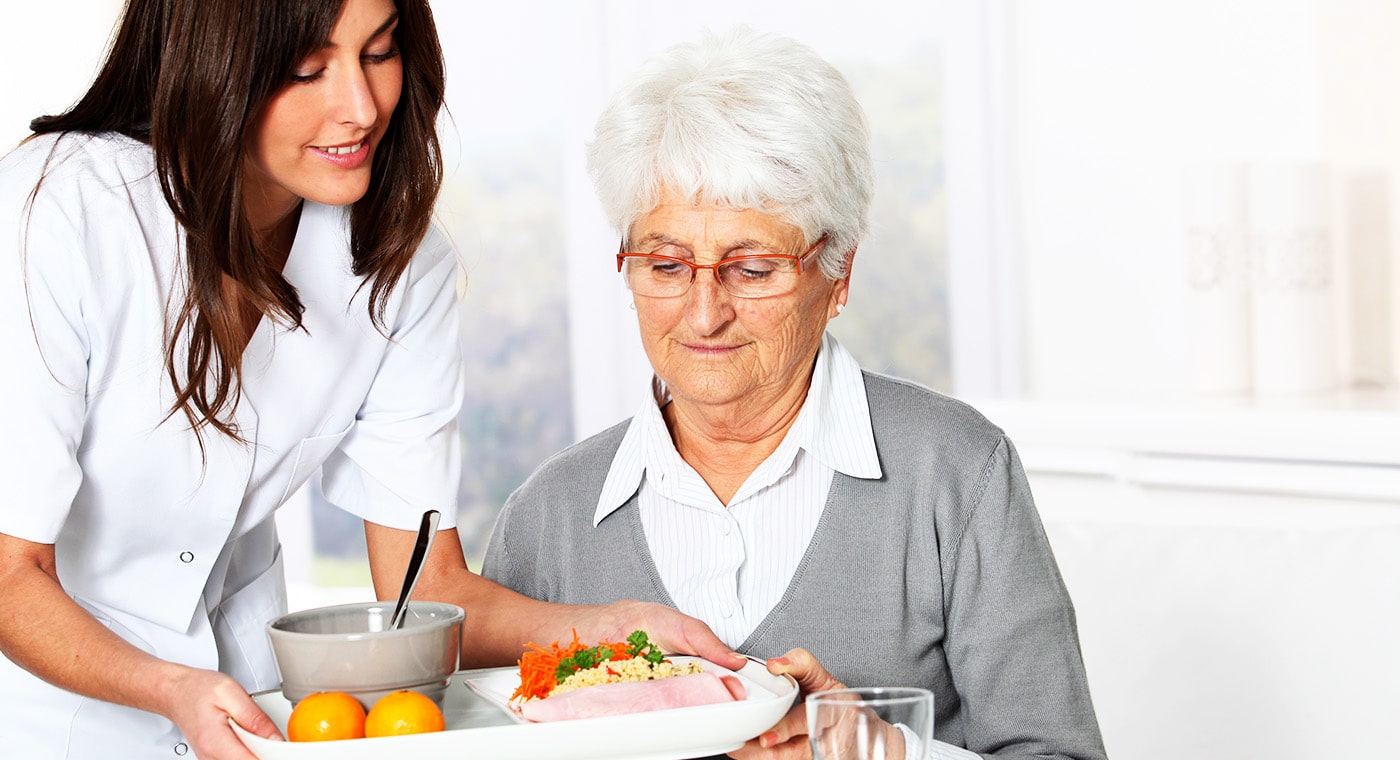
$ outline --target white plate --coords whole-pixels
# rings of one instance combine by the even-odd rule
[[[737,673],[748,689],[743,701],[581,720],[540,723],[521,722],[503,703],[519,681],[515,667],[457,672],[452,678],[442,704],[447,730],[435,733],[341,741],[294,743],[261,739],[234,725],[235,732],[260,760],[384,760],[387,756],[421,760],[462,760],[466,758],[490,758],[494,760],[679,760],[727,753],[771,727],[787,712],[799,693],[791,677],[770,675],[761,663],[751,662]],[[284,732],[292,704],[278,691],[255,693],[254,700]],[[703,660],[706,670],[730,672]]]

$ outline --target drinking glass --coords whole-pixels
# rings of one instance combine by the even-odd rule
[[[814,760],[923,760],[931,741],[933,728],[933,695],[928,689],[900,687],[867,687],[842,689],[809,694],[806,699],[809,737]]]

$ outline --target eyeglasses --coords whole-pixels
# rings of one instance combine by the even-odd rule
[[[654,253],[623,253],[625,242],[620,244],[617,256],[618,271],[622,273],[627,287],[637,295],[663,298],[680,296],[687,292],[695,280],[699,270],[711,269],[722,288],[731,295],[740,298],[762,298],[783,295],[795,289],[804,271],[804,262],[813,256],[829,237],[825,234],[800,256],[786,255],[746,255],[730,257],[713,264],[701,265],[686,260]]]

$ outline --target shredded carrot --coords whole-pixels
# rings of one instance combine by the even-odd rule
[[[568,647],[560,648],[557,640],[547,648],[531,643],[526,644],[530,650],[525,652],[518,662],[522,682],[511,695],[510,700],[547,697],[556,685],[555,673],[560,661],[583,648],[575,630],[573,634],[573,640]]]

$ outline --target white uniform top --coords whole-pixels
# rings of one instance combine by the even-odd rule
[[[432,230],[388,302],[383,335],[366,312],[369,287],[351,272],[347,210],[306,202],[284,273],[305,304],[304,330],[292,331],[263,319],[246,349],[237,422],[247,446],[207,430],[203,454],[182,413],[171,414],[173,395],[162,358],[164,338],[184,292],[183,236],[160,192],[150,148],[123,136],[37,137],[0,160],[0,396],[7,399],[8,434],[0,442],[0,532],[55,546],[59,578],[69,595],[125,640],[164,659],[230,673],[251,691],[278,685],[264,627],[287,606],[273,512],[319,468],[329,501],[369,521],[414,530],[423,510],[455,504],[460,458],[456,419],[462,395],[456,260],[445,236]],[[78,696],[52,687],[0,656],[0,733],[16,758],[176,757],[189,749],[173,724],[157,716]],[[455,509],[444,508],[442,528],[455,525]]]

